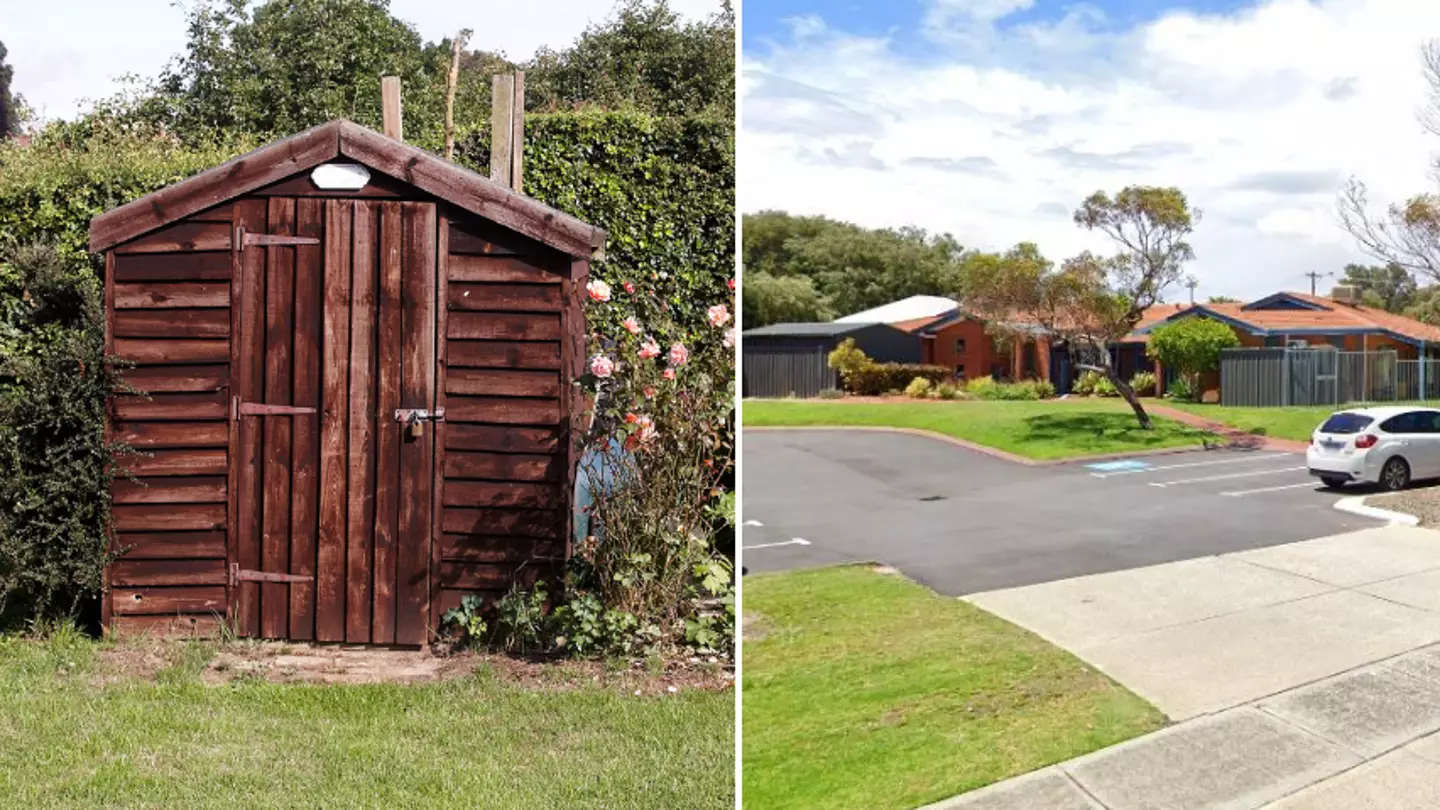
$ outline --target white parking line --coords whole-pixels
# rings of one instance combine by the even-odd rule
[[[760,544],[742,547],[742,551],[746,551],[791,545],[811,545],[810,541],[800,538],[793,538],[792,540],[777,542]]]
[[[755,520],[745,520],[742,524],[742,526],[748,526],[763,527],[764,525],[761,521]]]
[[[1114,476],[1156,472],[1164,470],[1227,464],[1243,463],[1262,460],[1282,458],[1291,455],[1286,453],[1276,453],[1240,458],[1216,460],[1149,467],[1142,469],[1127,470],[1104,473],[1090,473],[1094,478],[1106,478]]]
[[[1223,492],[1222,495],[1236,497],[1243,497],[1248,495],[1300,488],[1305,487],[1313,489],[1319,485],[1314,481],[1308,481],[1296,484],[1237,491]]]
[[[1148,482],[1151,487],[1165,487],[1177,485],[1255,476],[1285,473],[1308,469],[1302,466],[1242,473],[1236,473],[1188,479],[1183,479],[1165,482]]]

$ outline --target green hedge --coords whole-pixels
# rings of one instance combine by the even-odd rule
[[[845,387],[850,393],[865,396],[875,396],[905,391],[912,381],[918,378],[927,379],[933,386],[952,381],[952,374],[946,367],[933,365],[890,363],[872,363],[843,375]]]

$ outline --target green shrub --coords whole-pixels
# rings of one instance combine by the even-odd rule
[[[1076,377],[1072,383],[1071,393],[1082,396],[1091,396],[1095,394],[1095,388],[1097,381],[1102,377],[1095,371],[1086,370]]]
[[[1157,383],[1155,375],[1151,372],[1145,371],[1139,371],[1134,374],[1129,383],[1131,387],[1135,392],[1137,396],[1153,396],[1156,394]]]
[[[990,400],[1037,400],[1050,398],[1055,395],[1055,387],[1050,382],[1042,380],[1031,380],[1009,383],[1000,383],[989,377],[981,377],[970,381],[966,387],[966,393],[976,398]]]
[[[1054,398],[1057,394],[1057,390],[1054,384],[1047,380],[1038,380],[1034,382],[1034,388],[1037,399],[1047,399]]]
[[[828,367],[837,371],[840,375],[843,385],[849,387],[851,378],[874,366],[875,362],[857,347],[853,338],[846,338],[833,350],[827,355],[827,361]]]
[[[907,385],[904,392],[907,397],[916,398],[926,398],[931,392],[933,387],[932,383],[929,379],[922,377],[916,377]]]
[[[1166,392],[1167,397],[1180,401],[1194,401],[1195,395],[1188,379],[1184,377],[1176,377],[1169,385]]]
[[[946,400],[954,400],[962,398],[964,393],[960,387],[952,383],[947,382],[937,386],[934,392],[939,399]]]
[[[546,611],[547,594],[543,584],[537,584],[531,591],[515,586],[497,602],[495,612],[495,643],[504,650],[523,655],[541,650],[549,643],[548,622]]]
[[[848,377],[842,374],[847,390],[853,394],[865,396],[875,396],[902,391],[917,377],[922,377],[936,385],[950,378],[950,372],[946,367],[915,364],[887,363],[872,363],[854,371]]]
[[[992,376],[981,376],[967,380],[963,388],[967,394],[980,399],[994,399],[994,392],[999,384]]]

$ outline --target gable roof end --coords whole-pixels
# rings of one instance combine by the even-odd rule
[[[347,120],[337,119],[258,149],[93,218],[90,228],[90,251],[100,252],[210,207],[238,197],[343,156],[402,181],[451,204],[577,258],[596,258],[603,248],[606,232],[514,191],[479,174]]]

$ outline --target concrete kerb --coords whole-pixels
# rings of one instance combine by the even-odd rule
[[[1199,444],[1136,451],[1074,456],[1057,459],[1033,459],[938,432],[921,429],[885,426],[823,425],[769,426],[746,426],[742,425],[742,431],[831,431],[835,430],[885,432],[913,435],[940,441],[1021,465],[1040,467],[1141,457],[1172,455],[1201,450],[1216,449],[1222,446]]]
[[[1370,518],[1388,521],[1391,525],[1418,526],[1420,520],[1416,516],[1372,506],[1365,504],[1366,496],[1353,496],[1339,499],[1334,505],[1334,509]]]

